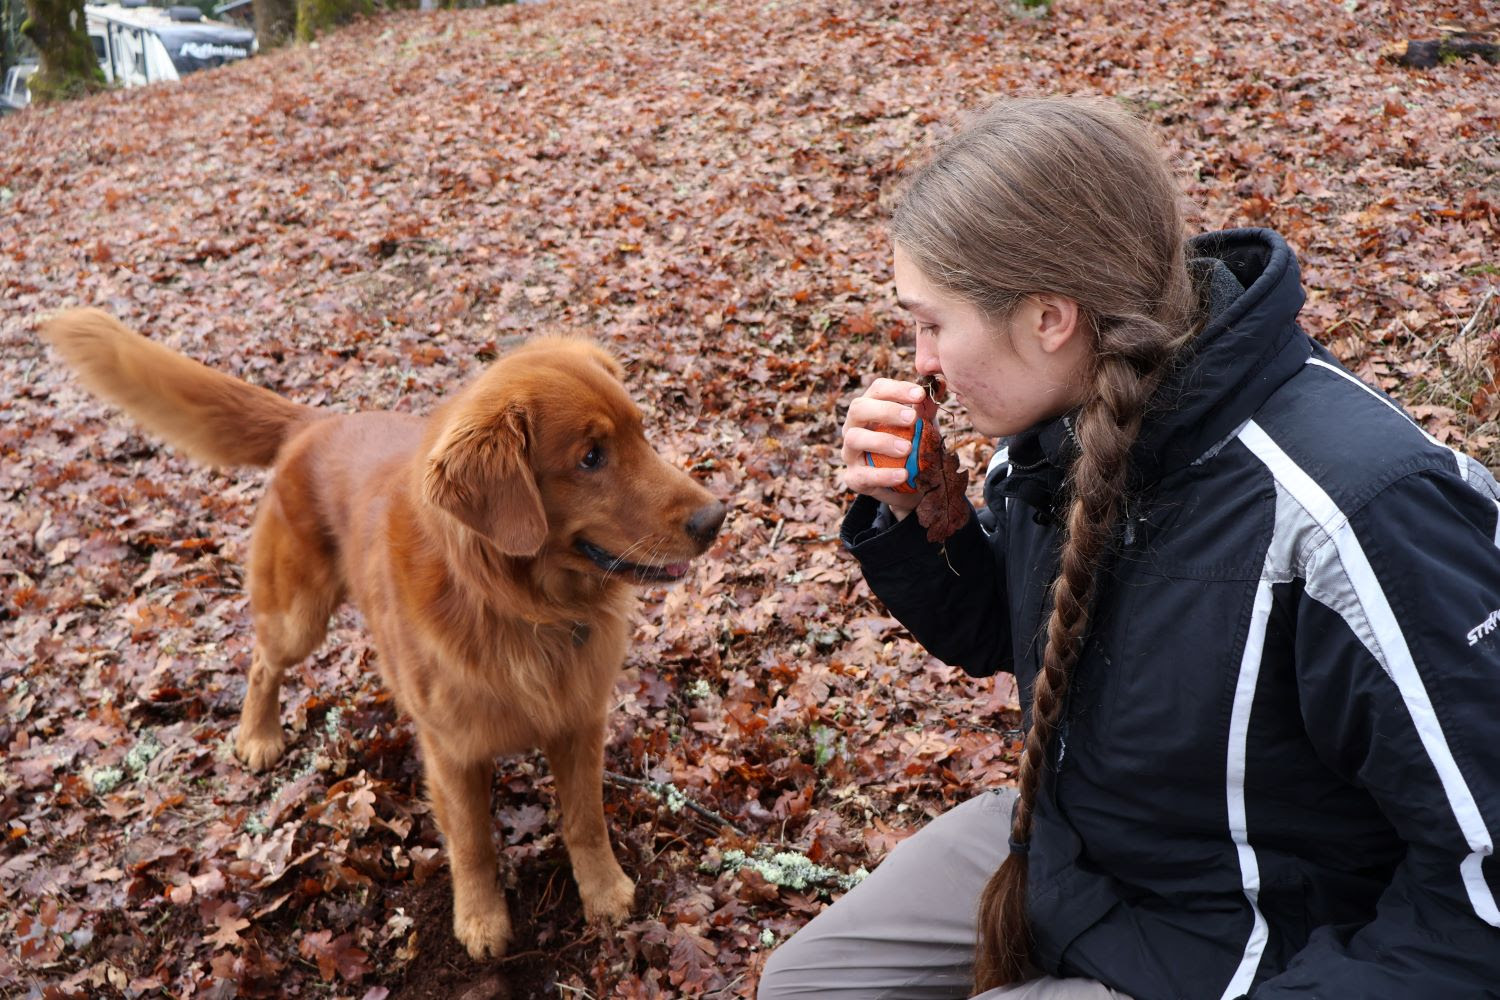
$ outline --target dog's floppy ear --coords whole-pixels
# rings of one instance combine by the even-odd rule
[[[532,557],[541,549],[548,531],[546,515],[529,462],[530,435],[526,410],[513,405],[479,419],[470,414],[455,413],[429,453],[423,485],[426,498],[496,544],[506,554]]]

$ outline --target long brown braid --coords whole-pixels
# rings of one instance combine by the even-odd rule
[[[1036,976],[1027,906],[1027,862],[1033,815],[1054,737],[1061,724],[1071,676],[1086,641],[1102,568],[1111,554],[1126,492],[1130,453],[1156,389],[1190,335],[1194,296],[1187,271],[1179,193],[1151,132],[1116,106],[1093,99],[1004,100],[990,107],[956,135],[910,181],[891,223],[893,240],[909,251],[927,278],[976,304],[999,324],[1026,295],[1045,291],[1076,300],[1093,349],[1083,378],[1086,390],[1075,424],[1079,452],[1067,474],[1067,507],[1042,666],[1032,687],[1031,722],[1020,763],[1010,854],[980,895],[975,971],[976,993]]]

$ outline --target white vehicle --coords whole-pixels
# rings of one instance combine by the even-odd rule
[[[175,80],[188,72],[249,57],[259,49],[253,29],[204,18],[199,8],[190,6],[158,7],[147,6],[144,0],[123,0],[115,4],[89,3],[86,7],[86,28],[106,81],[121,86],[135,86],[162,80]],[[0,92],[0,114],[26,108],[30,103],[29,79],[39,69],[37,63],[24,63],[7,69]]]
[[[259,48],[253,30],[203,18],[201,10],[193,6],[152,7],[136,0],[125,0],[121,3],[89,4],[85,7],[87,30],[106,80],[120,86],[135,86],[162,80],[178,80],[181,74],[249,57]]]
[[[14,65],[7,69],[0,95],[0,114],[25,108],[30,102],[30,94],[28,84],[29,78],[38,70],[38,65],[34,63]]]

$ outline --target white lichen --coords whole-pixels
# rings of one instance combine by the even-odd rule
[[[712,695],[712,690],[707,681],[703,678],[699,678],[692,682],[685,690],[685,694],[691,699],[695,701],[700,701],[709,697]]]
[[[150,763],[162,752],[163,746],[156,738],[153,732],[147,730],[139,735],[135,744],[127,754],[124,760],[125,768],[130,771],[132,775],[139,777]]]
[[[107,767],[92,770],[88,776],[89,783],[96,795],[104,795],[114,790],[124,779],[125,775],[122,769],[115,767]]]
[[[740,850],[731,850],[723,852],[719,871],[733,873],[746,869],[753,870],[769,883],[798,891],[812,888],[824,893],[835,889],[846,891],[858,884],[869,874],[863,866],[846,875],[833,868],[815,863],[799,853],[788,851],[773,852],[768,848],[758,848],[751,856]]]
[[[648,792],[664,804],[668,810],[674,814],[680,813],[687,804],[687,796],[671,782],[648,782],[643,786]]]

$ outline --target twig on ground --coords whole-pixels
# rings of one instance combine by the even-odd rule
[[[1026,734],[1023,729],[1015,728],[1001,729],[983,724],[961,721],[954,722],[956,728],[990,733],[1008,740],[1019,740]]]
[[[779,539],[785,524],[785,518],[779,518],[776,524],[772,535],[770,539],[768,547],[774,549]]]
[[[823,544],[840,540],[840,535],[836,532],[826,534],[807,536],[795,536],[787,538],[789,543],[802,544]]]
[[[739,995],[731,992],[735,989],[746,979],[745,974],[741,973],[719,989],[705,995],[705,998],[709,997]]]
[[[162,585],[140,596],[146,598],[154,598],[169,592],[175,592],[179,594],[214,594],[243,596],[247,592],[242,588],[195,587],[185,586],[180,583]]]
[[[1459,337],[1461,341],[1465,340],[1479,329],[1482,321],[1486,315],[1490,304],[1496,296],[1496,289],[1492,286],[1486,292],[1474,314],[1461,331]]]
[[[619,785],[644,788],[660,799],[665,800],[669,792],[675,797],[680,799],[682,806],[720,826],[728,829],[742,837],[749,837],[748,833],[720,815],[693,801],[675,787],[651,780],[635,778],[605,769],[604,778]]]

